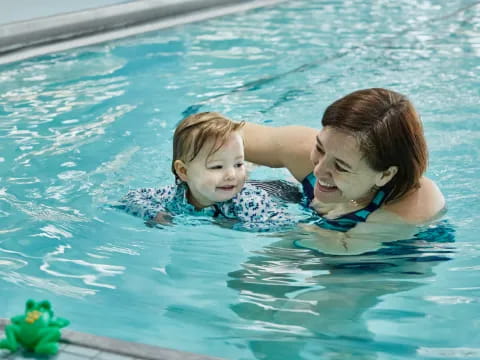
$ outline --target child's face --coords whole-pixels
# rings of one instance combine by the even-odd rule
[[[184,164],[184,172],[183,176],[179,174],[180,178],[188,184],[189,190],[188,199],[192,205],[198,208],[207,207],[217,202],[221,202],[229,200],[239,193],[243,187],[246,179],[246,172],[244,164],[244,150],[242,138],[238,132],[234,132],[227,140],[223,146],[214,153],[208,156],[208,154],[213,145],[213,142],[207,142],[203,147],[194,160]]]

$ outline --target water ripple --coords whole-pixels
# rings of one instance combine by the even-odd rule
[[[32,276],[11,271],[5,272],[0,269],[0,278],[8,282],[27,287],[41,289],[39,290],[50,292],[59,295],[75,298],[82,298],[90,295],[95,295],[96,290],[83,288],[71,285],[61,280],[50,280],[43,277]]]
[[[14,195],[7,193],[5,188],[0,190],[0,201],[4,201],[8,204],[30,217],[38,220],[55,221],[63,221],[82,222],[87,221],[78,210],[67,207],[51,207],[44,204],[40,204],[30,201],[25,201],[17,199]]]
[[[475,302],[479,302],[479,298],[475,298],[462,296],[426,296],[425,299],[429,301],[444,305],[466,304],[472,303]]]
[[[107,112],[101,115],[96,122],[89,122],[83,125],[75,126],[67,130],[65,129],[51,129],[52,135],[44,136],[43,139],[50,142],[52,144],[43,147],[43,149],[26,152],[15,159],[18,163],[25,158],[42,156],[57,155],[75,150],[87,143],[95,141],[95,136],[104,134],[106,126],[112,123],[118,118],[133,110],[136,107],[128,105],[120,105],[113,108],[108,109]]]
[[[35,234],[30,235],[33,237],[46,237],[60,240],[61,239],[68,238],[72,238],[72,234],[69,232],[53,225],[51,224],[41,228],[42,231],[43,229],[43,233]]]
[[[1,257],[0,258],[0,267],[1,271],[12,270],[17,270],[21,268],[26,266],[28,263],[27,261],[15,258]]]
[[[87,285],[103,288],[114,289],[117,287],[111,284],[99,282],[100,279],[106,277],[111,277],[123,274],[125,267],[105,264],[93,263],[79,259],[69,259],[50,256],[44,259],[44,263],[39,269],[52,276],[62,278],[79,279]],[[95,270],[95,273],[84,273],[89,270]]]
[[[417,350],[417,354],[421,356],[439,358],[445,358],[449,359],[456,358],[465,359],[474,358],[476,359],[480,357],[480,348],[458,347],[453,347],[449,348],[443,347],[421,347]]]

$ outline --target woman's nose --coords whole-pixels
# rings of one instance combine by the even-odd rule
[[[327,161],[323,158],[322,157],[315,165],[313,171],[315,176],[318,178],[319,176],[326,175],[326,174],[330,175],[331,172],[328,165]]]

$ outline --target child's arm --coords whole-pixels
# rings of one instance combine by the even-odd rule
[[[293,220],[288,214],[285,208],[271,198],[266,191],[252,185],[246,185],[242,191],[237,196],[234,201],[235,203],[235,211],[238,218],[242,222],[241,227],[249,230],[264,231],[276,230],[280,227],[290,226],[294,224]]]
[[[159,211],[155,217],[151,219],[146,221],[145,224],[150,227],[154,227],[158,225],[171,225],[172,223],[173,217],[170,213],[162,211]]]
[[[159,189],[149,188],[143,188],[129,191],[120,202],[124,204],[124,210],[132,215],[141,217],[145,220],[150,221],[155,221],[158,215],[166,212],[165,208],[166,204],[171,198],[174,193],[174,186],[168,186]]]

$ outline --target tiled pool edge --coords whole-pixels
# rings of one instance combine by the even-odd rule
[[[100,359],[99,354],[104,353],[122,356],[127,359],[164,360],[218,360],[221,358],[217,358],[185,352],[159,347],[126,341],[63,329],[62,334],[61,345],[59,353],[56,357],[60,360],[62,352],[71,353],[75,354],[83,358]],[[6,319],[0,318],[0,338],[4,338],[4,327],[10,322]],[[7,357],[3,356],[0,349],[0,359],[15,359],[15,354],[9,355]]]
[[[7,24],[0,26],[0,64],[10,63],[45,54],[77,47],[85,46],[122,38],[160,29],[252,9],[276,4],[287,0],[179,0],[171,1],[159,0],[143,1],[139,0],[132,2],[35,19]]]

